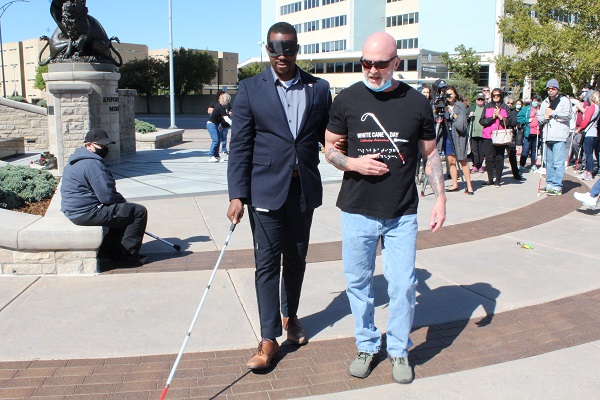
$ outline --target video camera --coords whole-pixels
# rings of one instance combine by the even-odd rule
[[[434,82],[433,87],[435,95],[434,104],[434,108],[436,117],[440,117],[443,118],[448,105],[447,100],[449,96],[445,94],[445,90],[444,90],[447,86],[446,81],[439,79]]]

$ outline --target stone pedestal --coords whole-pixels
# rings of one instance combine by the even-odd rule
[[[118,81],[121,75],[115,72],[115,68],[112,64],[90,63],[56,63],[49,65],[49,72],[43,75],[46,82],[48,96],[47,100],[49,129],[49,151],[57,156],[58,168],[61,173],[76,148],[83,146],[85,134],[92,128],[103,128],[116,144],[112,145],[106,161],[108,165],[120,160],[119,94],[118,89]]]

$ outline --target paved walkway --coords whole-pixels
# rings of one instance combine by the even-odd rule
[[[600,385],[600,276],[596,247],[599,222],[596,211],[581,209],[571,193],[586,190],[578,180],[568,177],[565,196],[537,197],[538,174],[526,173],[527,181],[516,183],[506,173],[503,188],[480,188],[484,176],[474,175],[476,196],[448,193],[448,223],[439,233],[419,232],[417,263],[419,283],[411,356],[418,379],[409,386],[391,384],[390,363],[383,358],[370,377],[362,381],[351,377],[345,371],[356,352],[352,335],[353,322],[344,291],[338,209],[335,202],[341,175],[323,161],[324,205],[316,211],[300,316],[312,340],[306,347],[282,346],[282,358],[271,370],[258,374],[246,371],[244,363],[254,350],[259,336],[258,317],[254,295],[252,244],[247,218],[236,228],[167,398],[264,399],[295,398],[321,395],[328,399],[397,398],[401,396],[420,399],[513,398],[596,398]],[[0,277],[0,398],[91,399],[158,399],[228,232],[225,163],[207,163],[208,136],[204,130],[187,130],[184,144],[168,150],[143,151],[112,167],[122,194],[149,207],[149,231],[183,247],[180,253],[148,236],[143,248],[154,262],[137,269],[107,271],[95,277]],[[388,313],[385,286],[379,259],[375,280],[377,325],[384,330]],[[433,201],[430,191],[421,200],[419,221],[424,230]],[[533,250],[522,249],[516,242],[533,242]]]

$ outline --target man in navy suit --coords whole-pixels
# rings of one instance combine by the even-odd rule
[[[228,164],[228,186],[230,203],[227,215],[233,224],[239,223],[244,213],[244,205],[248,206],[249,219],[253,235],[256,268],[255,281],[262,337],[257,353],[246,363],[249,369],[267,369],[280,348],[275,338],[282,334],[282,326],[287,332],[287,340],[300,346],[307,343],[307,336],[298,319],[297,313],[305,269],[310,230],[314,209],[322,204],[322,187],[319,169],[319,141],[323,143],[331,100],[328,82],[301,71],[295,63],[299,48],[296,31],[292,25],[279,21],[268,30],[266,49],[272,66],[259,74],[241,82],[235,101]],[[281,264],[284,268],[280,285]]]

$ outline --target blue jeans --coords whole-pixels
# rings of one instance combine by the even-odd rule
[[[520,158],[520,166],[525,167],[527,159],[531,154],[531,166],[535,166],[537,159],[537,151],[538,139],[539,135],[532,135],[530,134],[528,138],[524,138],[523,145]]]
[[[594,185],[590,191],[590,194],[592,197],[596,197],[600,195],[600,180],[598,180]]]
[[[223,128],[220,135],[221,139],[221,145],[222,143],[221,151],[223,152],[227,152],[227,142],[228,128]]]
[[[209,121],[206,126],[209,134],[212,140],[209,152],[209,156],[219,157],[220,134],[220,132],[217,125]]]
[[[585,171],[590,172],[590,174],[593,170],[594,164],[594,154],[598,145],[598,137],[588,137],[586,136],[583,143],[583,148],[585,156]]]
[[[412,345],[409,336],[412,327],[416,295],[417,278],[415,273],[416,243],[418,226],[416,215],[408,215],[393,219],[380,219],[362,215],[341,212],[342,230],[342,253],[345,277],[347,282],[347,294],[355,323],[354,333],[358,352],[377,353],[381,347],[381,334],[374,322],[374,302],[373,279],[377,246],[380,240],[382,244],[382,260],[384,276],[388,284],[389,308],[389,317],[387,325],[387,352],[390,357],[404,357],[408,355],[408,350]]]
[[[547,189],[551,189],[559,191],[562,191],[564,173],[565,171],[566,149],[566,142],[546,142],[546,175]]]

